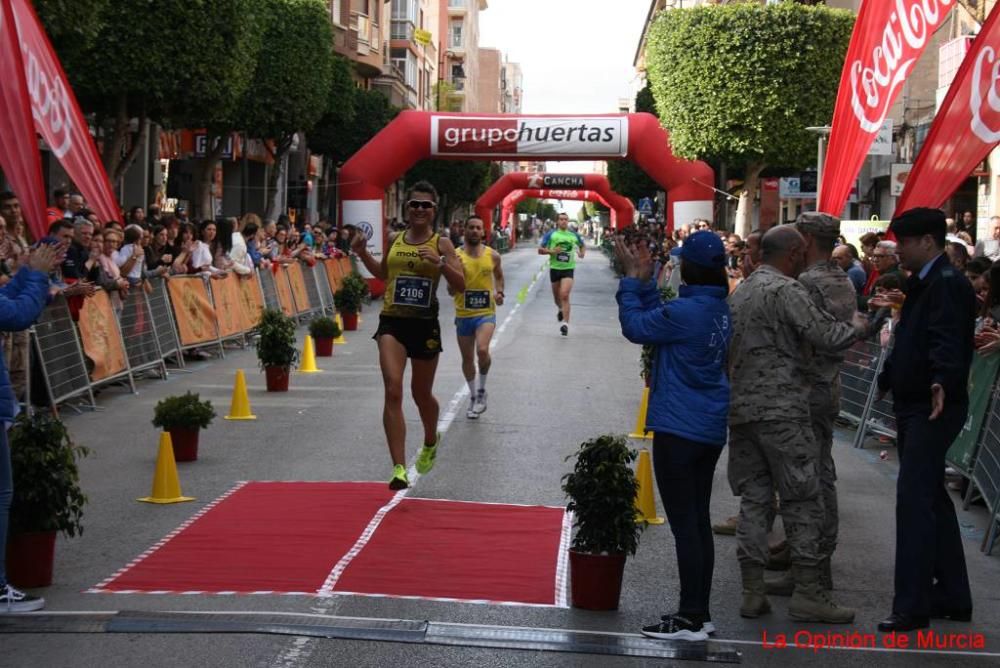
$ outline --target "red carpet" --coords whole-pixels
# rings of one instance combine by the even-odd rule
[[[334,588],[334,592],[341,592],[551,605],[557,605],[556,574],[564,510],[558,508],[455,502],[407,498],[388,514],[368,544],[346,570]]]
[[[330,571],[355,542],[378,509],[390,500],[392,492],[382,483],[277,482],[250,482],[238,489],[157,549],[98,588],[109,591],[125,590],[179,592],[195,591],[208,593],[293,592],[313,593],[321,587]]]
[[[560,545],[564,532],[564,510],[558,508],[398,498],[384,515],[377,512],[394,498],[384,483],[318,482],[249,482],[223,496],[91,592],[182,594],[359,594],[519,604],[564,605],[564,567],[560,567]],[[367,542],[360,540],[368,528]]]

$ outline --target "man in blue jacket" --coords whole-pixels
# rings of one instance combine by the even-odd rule
[[[897,484],[895,586],[892,614],[877,626],[881,632],[904,632],[929,626],[929,618],[971,621],[972,601],[960,531],[953,503],[944,485],[945,454],[966,421],[969,402],[967,383],[973,355],[976,300],[974,291],[963,273],[953,268],[944,252],[946,229],[945,214],[937,209],[915,208],[894,217],[890,229],[897,237],[901,265],[911,272],[892,351],[877,382],[881,392],[892,391],[897,424],[900,466]]]
[[[43,245],[33,251],[9,283],[0,288],[0,331],[13,332],[27,329],[34,323],[46,305],[49,286],[49,274],[56,265],[62,247]],[[11,462],[7,432],[19,410],[2,355],[0,355],[0,434],[0,612],[26,612],[41,609],[45,601],[16,589],[6,581],[5,560],[9,513],[13,492]]]

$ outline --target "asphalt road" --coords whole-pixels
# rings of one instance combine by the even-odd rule
[[[381,384],[372,334],[377,323],[377,304],[366,309],[362,327],[320,365],[326,373],[294,377],[288,395],[265,394],[253,351],[229,350],[226,359],[197,363],[167,379],[140,381],[138,395],[108,388],[99,397],[101,412],[65,416],[73,438],[93,449],[80,470],[89,501],[83,537],[58,541],[55,585],[42,592],[53,612],[109,611],[255,613],[309,613],[327,619],[354,617],[632,634],[675,606],[677,583],[672,541],[668,526],[649,527],[627,568],[620,611],[597,613],[568,609],[360,597],[186,596],[85,593],[242,480],[384,480],[391,472],[381,427]],[[476,422],[464,418],[464,399],[456,418],[447,427],[436,468],[420,480],[410,496],[476,501],[563,505],[559,482],[568,465],[563,461],[581,441],[602,433],[631,431],[640,395],[638,349],[621,338],[614,299],[616,284],[601,253],[593,248],[577,271],[571,336],[560,337],[542,259],[529,247],[504,256],[509,300],[497,316],[506,326],[496,339],[488,412]],[[929,666],[996,665],[1000,660],[1000,553],[987,558],[978,550],[986,519],[981,507],[960,513],[976,607],[973,624],[937,623],[937,633],[983,633],[985,651],[887,652],[876,634],[877,649],[818,651],[812,648],[764,649],[761,640],[798,632],[875,634],[875,624],[889,611],[892,589],[895,463],[879,459],[877,450],[852,451],[848,432],[840,432],[835,452],[840,476],[841,541],[835,560],[838,601],[858,608],[857,622],[849,628],[798,625],[787,620],[783,599],[772,599],[776,609],[767,619],[743,620],[738,616],[739,578],[733,538],[717,537],[713,613],[719,632],[710,649],[742,651],[743,664],[755,666]],[[0,633],[0,666],[175,667],[179,665],[281,667],[310,666],[580,666],[681,665],[689,662],[567,653],[239,633],[147,633]],[[203,434],[199,462],[179,465],[183,492],[198,498],[194,503],[156,506],[135,502],[150,491],[158,437],[150,422],[153,405],[164,396],[192,389],[213,400],[220,415],[228,408],[234,369],[246,369],[256,422],[232,423],[219,419]],[[444,409],[463,386],[448,299],[442,309],[444,347],[435,388]],[[725,483],[725,456],[717,470],[713,514],[721,519],[738,506]],[[420,436],[415,407],[407,402],[409,457],[414,457]],[[531,285],[512,317],[518,291]]]

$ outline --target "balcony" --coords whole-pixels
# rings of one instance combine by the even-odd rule
[[[448,12],[449,16],[455,16],[457,17],[466,15],[468,11],[468,0],[448,0]]]
[[[346,28],[338,25],[334,25],[334,50],[354,63],[359,75],[364,78],[372,78],[381,75],[385,69],[384,58],[382,51],[383,42],[379,25],[372,22],[367,15],[357,12],[351,12],[349,24]]]
[[[406,20],[393,19],[391,22],[391,39],[396,40],[400,40],[413,41],[416,28],[413,22]]]

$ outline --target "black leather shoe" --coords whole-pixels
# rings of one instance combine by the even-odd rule
[[[963,622],[969,622],[972,618],[972,609],[950,609],[943,607],[932,607],[930,617],[933,619],[939,619]]]
[[[929,625],[929,617],[916,617],[894,613],[893,612],[890,616],[878,624],[878,631],[883,632],[906,632],[918,629],[927,628]]]

